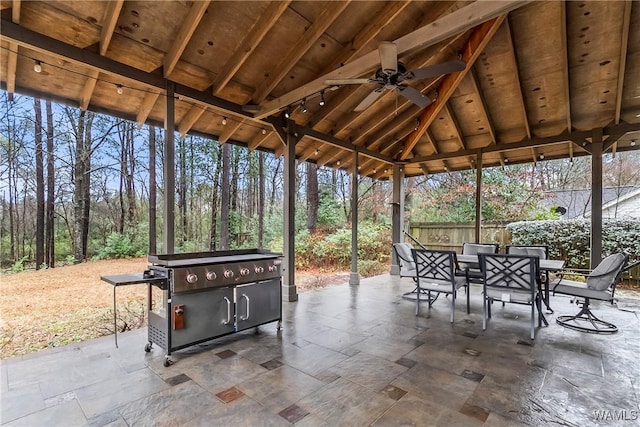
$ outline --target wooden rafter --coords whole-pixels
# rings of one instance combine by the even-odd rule
[[[426,163],[422,162],[423,163],[419,163],[419,166],[422,171],[426,179],[431,173]]]
[[[288,7],[292,0],[284,1],[272,1],[265,11],[259,17],[251,29],[247,31],[246,35],[240,44],[235,50],[234,54],[225,64],[220,73],[212,85],[214,95],[219,95],[236,73],[258,46]]]
[[[497,139],[497,135],[494,128],[493,123],[490,112],[487,107],[487,104],[483,92],[479,88],[478,78],[474,67],[470,73],[470,82],[475,95],[478,97],[480,104],[480,113],[483,117],[485,126],[488,131],[491,140],[489,145],[494,145],[498,143]],[[499,153],[499,161],[504,168],[505,164],[504,157],[502,153]]]
[[[151,91],[146,94],[140,106],[136,117],[136,121],[139,128],[145,123],[148,117],[156,102],[160,95],[160,92],[155,91]]]
[[[7,91],[11,97],[15,90],[16,76],[17,64],[18,44],[10,41],[7,63]],[[21,0],[13,0],[12,5],[12,22],[16,24],[20,24],[20,18]]]
[[[350,1],[334,2],[331,7],[326,7],[318,18],[305,32],[295,44],[289,49],[286,56],[278,66],[277,70],[270,74],[269,78],[256,90],[252,98],[255,103],[259,104],[266,99],[269,94],[282,80],[287,74],[321,36],[342,12],[350,2]],[[306,95],[311,95],[313,92]]]
[[[95,69],[91,69],[88,73],[86,81],[82,91],[80,102],[80,110],[86,111],[88,107],[99,76],[99,71]]]
[[[169,77],[173,71],[176,65],[202,18],[210,2],[207,0],[201,1],[194,1],[178,32],[174,37],[174,40],[172,45],[165,56],[163,62],[163,69],[164,77]]]
[[[252,151],[259,147],[267,141],[272,135],[273,137],[273,131],[269,130],[265,130],[265,133],[260,132],[253,137],[252,141],[248,144],[247,148],[251,151]]]
[[[243,120],[237,121],[229,120],[218,140],[220,144],[226,143],[236,131],[240,128],[244,121]]]
[[[528,115],[526,110],[526,106],[524,101],[524,97],[522,91],[522,87],[518,71],[519,68],[516,54],[510,25],[508,20],[506,20],[505,23],[507,31],[506,32],[511,57],[513,62],[514,75],[515,86],[520,89],[516,91],[516,95],[518,98],[523,118],[522,122],[528,139],[531,139],[531,131],[530,126],[528,120]]]
[[[454,138],[459,142],[460,149],[465,150],[467,149],[462,132],[460,129],[459,124],[453,112],[449,107],[448,103],[442,106],[441,112],[450,121],[454,131]]]
[[[428,47],[476,26],[486,21],[515,9],[527,3],[527,1],[512,0],[514,1],[488,2],[474,2],[451,13],[396,40],[399,55],[415,50]],[[294,102],[320,91],[325,87],[324,81],[328,79],[336,79],[351,78],[375,69],[379,63],[379,52],[373,51],[337,69],[275,99],[264,104],[256,114],[258,118],[269,116]]]
[[[620,118],[623,95],[624,79],[626,68],[626,61],[628,42],[630,23],[632,3],[631,0],[627,0],[624,4],[624,10],[621,40],[621,45],[619,62],[619,66],[616,96],[615,124],[620,124]]]
[[[104,56],[107,51],[115,29],[120,13],[124,3],[124,0],[114,0],[108,2],[103,21],[100,37],[100,55]]]
[[[413,132],[409,136],[405,142],[403,152],[400,157],[401,161],[407,159],[427,128],[428,128],[436,117],[475,62],[477,58],[496,32],[504,20],[506,15],[502,15],[485,22],[474,29],[469,39],[463,49],[462,55],[466,65],[465,70],[447,75],[443,80],[438,91],[438,98],[423,111],[420,117],[420,124],[417,130]]]
[[[178,125],[178,129],[179,133],[183,136],[190,131],[193,126],[202,115],[206,109],[198,105],[192,107],[182,119]]]
[[[571,132],[572,128],[571,109],[570,87],[568,57],[567,27],[566,8],[566,2],[562,2],[561,5],[561,29],[560,27],[562,50],[561,54],[562,58],[563,76],[564,92],[566,99],[566,103],[565,110],[566,108],[567,131]]]

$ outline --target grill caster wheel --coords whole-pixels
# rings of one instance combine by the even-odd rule
[[[170,356],[165,356],[164,364],[164,367],[167,367],[171,366],[174,362],[168,357]]]
[[[152,344],[151,343],[147,343],[144,348],[144,351],[148,353],[149,352],[150,352],[152,348]]]
[[[280,331],[282,328],[282,323],[280,319],[277,323],[277,331]]]

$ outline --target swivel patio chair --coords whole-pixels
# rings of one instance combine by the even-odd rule
[[[509,303],[531,305],[531,340],[535,339],[535,310],[538,309],[538,327],[542,326],[542,322],[548,324],[541,311],[541,298],[538,285],[539,267],[539,260],[538,256],[499,254],[486,254],[480,253],[478,255],[483,276],[483,330],[486,330],[487,317],[491,318],[491,305],[494,300]]]
[[[581,310],[575,315],[564,315],[556,318],[556,322],[562,326],[583,332],[602,334],[612,334],[618,331],[617,325],[601,320],[590,311],[590,299],[613,302],[615,289],[628,258],[626,254],[618,253],[609,256],[602,260],[598,265],[586,278],[586,282],[567,280],[562,277],[550,284],[554,294],[563,294],[573,296],[579,299],[583,299]]]
[[[407,292],[402,295],[402,298],[411,301],[415,301],[417,297],[418,289],[416,275],[416,268],[412,253],[413,247],[410,243],[394,243],[392,247],[397,258],[400,270],[399,277],[410,277],[416,283],[416,287],[411,291]],[[426,290],[422,290],[422,295],[425,299],[429,298],[433,304],[440,294],[429,294]]]
[[[458,289],[462,287],[467,287],[467,313],[470,313],[468,283],[465,275],[456,275],[456,271],[459,271],[457,264],[456,253],[453,251],[443,251],[419,249],[412,249],[412,254],[416,268],[416,281],[417,285],[416,302],[416,316],[419,315],[420,309],[421,295],[427,293],[427,299],[429,309],[439,294],[451,295],[451,323],[454,323],[455,302]],[[431,297],[435,293],[435,298]]]

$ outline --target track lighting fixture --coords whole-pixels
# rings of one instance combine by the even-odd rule
[[[116,91],[118,95],[119,95],[123,94],[124,90],[123,91],[123,86],[119,84],[116,87]]]
[[[289,119],[291,117],[290,108],[287,108],[284,113],[284,117],[287,119]]]
[[[261,131],[262,135],[265,135],[267,133],[266,129],[263,128]]]
[[[340,166],[341,162],[340,160],[337,160],[336,165],[339,166]]]
[[[544,154],[541,153],[539,156],[539,159],[542,160],[544,159]]]
[[[636,139],[632,139],[630,142],[630,146],[635,146],[636,144]]]
[[[39,73],[43,72],[42,71],[42,68],[41,61],[37,60],[35,60],[33,68],[34,72]]]
[[[374,168],[372,171],[373,174],[376,174],[377,172],[378,171]]]
[[[307,112],[306,103],[306,98],[304,98],[303,100],[302,98],[301,105],[301,109],[302,113],[306,113]]]
[[[319,154],[319,150],[317,149],[315,149],[314,154],[315,155],[317,156]]]
[[[319,104],[320,106],[324,106],[325,104],[324,95],[324,91],[322,91],[320,95],[321,95],[321,98]]]
[[[223,117],[222,121],[222,125],[225,126],[226,126],[227,122],[227,118],[225,117]]]

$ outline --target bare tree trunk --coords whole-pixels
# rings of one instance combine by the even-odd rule
[[[229,144],[224,144],[222,152],[222,175],[221,192],[222,196],[221,203],[221,216],[220,239],[220,245],[222,250],[226,250],[229,249],[229,219],[230,197],[230,152],[231,148]]]
[[[90,219],[90,205],[91,201],[90,197],[91,181],[91,164],[92,142],[92,136],[93,122],[95,115],[91,112],[87,118],[87,122],[85,127],[84,150],[84,187],[82,227],[82,249],[83,261],[88,257],[88,239]]]
[[[128,210],[127,220],[130,231],[133,231],[137,209],[136,203],[135,184],[134,178],[135,170],[135,155],[134,132],[134,124],[129,122],[125,124],[126,128],[128,156],[127,155],[128,165],[126,179],[127,186],[126,187],[127,192]]]
[[[218,202],[218,196],[219,194],[218,189],[220,185],[220,176],[222,151],[223,147],[217,146],[217,152],[214,159],[215,163],[214,177],[212,185],[211,214],[210,241],[210,248],[212,251],[217,249],[216,245],[217,237],[217,224]]]
[[[158,253],[156,244],[157,238],[156,221],[157,217],[156,208],[157,199],[156,178],[156,149],[155,126],[149,126],[149,205],[149,253],[154,254]]]
[[[35,124],[35,140],[36,196],[36,223],[35,244],[36,248],[35,253],[35,268],[38,269],[44,264],[44,182],[43,157],[42,134],[43,127],[42,124],[42,108],[40,99],[34,98]]]
[[[264,210],[265,188],[264,163],[264,152],[260,151],[258,158],[258,179],[259,183],[258,196],[258,207],[257,211],[258,217],[258,240],[257,244],[259,248],[263,247],[264,231]]]
[[[73,209],[74,215],[72,239],[73,244],[74,257],[77,263],[83,260],[83,240],[82,242],[83,228],[84,198],[85,193],[84,188],[85,171],[84,166],[84,158],[86,154],[84,151],[84,139],[85,111],[81,111],[78,121],[78,125],[76,131],[76,143],[74,173],[74,204]]]
[[[125,217],[124,194],[127,159],[126,160],[127,152],[123,138],[120,134],[121,141],[120,142],[120,163],[119,186],[119,202],[120,208],[118,226],[118,231],[121,235],[124,233]]]
[[[47,137],[46,141],[47,149],[47,190],[45,230],[46,262],[47,266],[51,268],[55,267],[55,250],[54,207],[55,181],[53,131],[54,133],[53,122],[53,117],[51,101],[46,101],[45,103],[47,122]]]
[[[180,235],[181,242],[184,243],[187,239],[186,235],[188,222],[187,221],[186,196],[187,181],[186,174],[186,160],[185,137],[181,137],[178,144],[179,164],[179,172],[178,199],[177,203],[181,218],[182,225]]]
[[[312,233],[317,229],[317,221],[319,200],[318,187],[317,165],[313,163],[307,163],[307,229]]]

